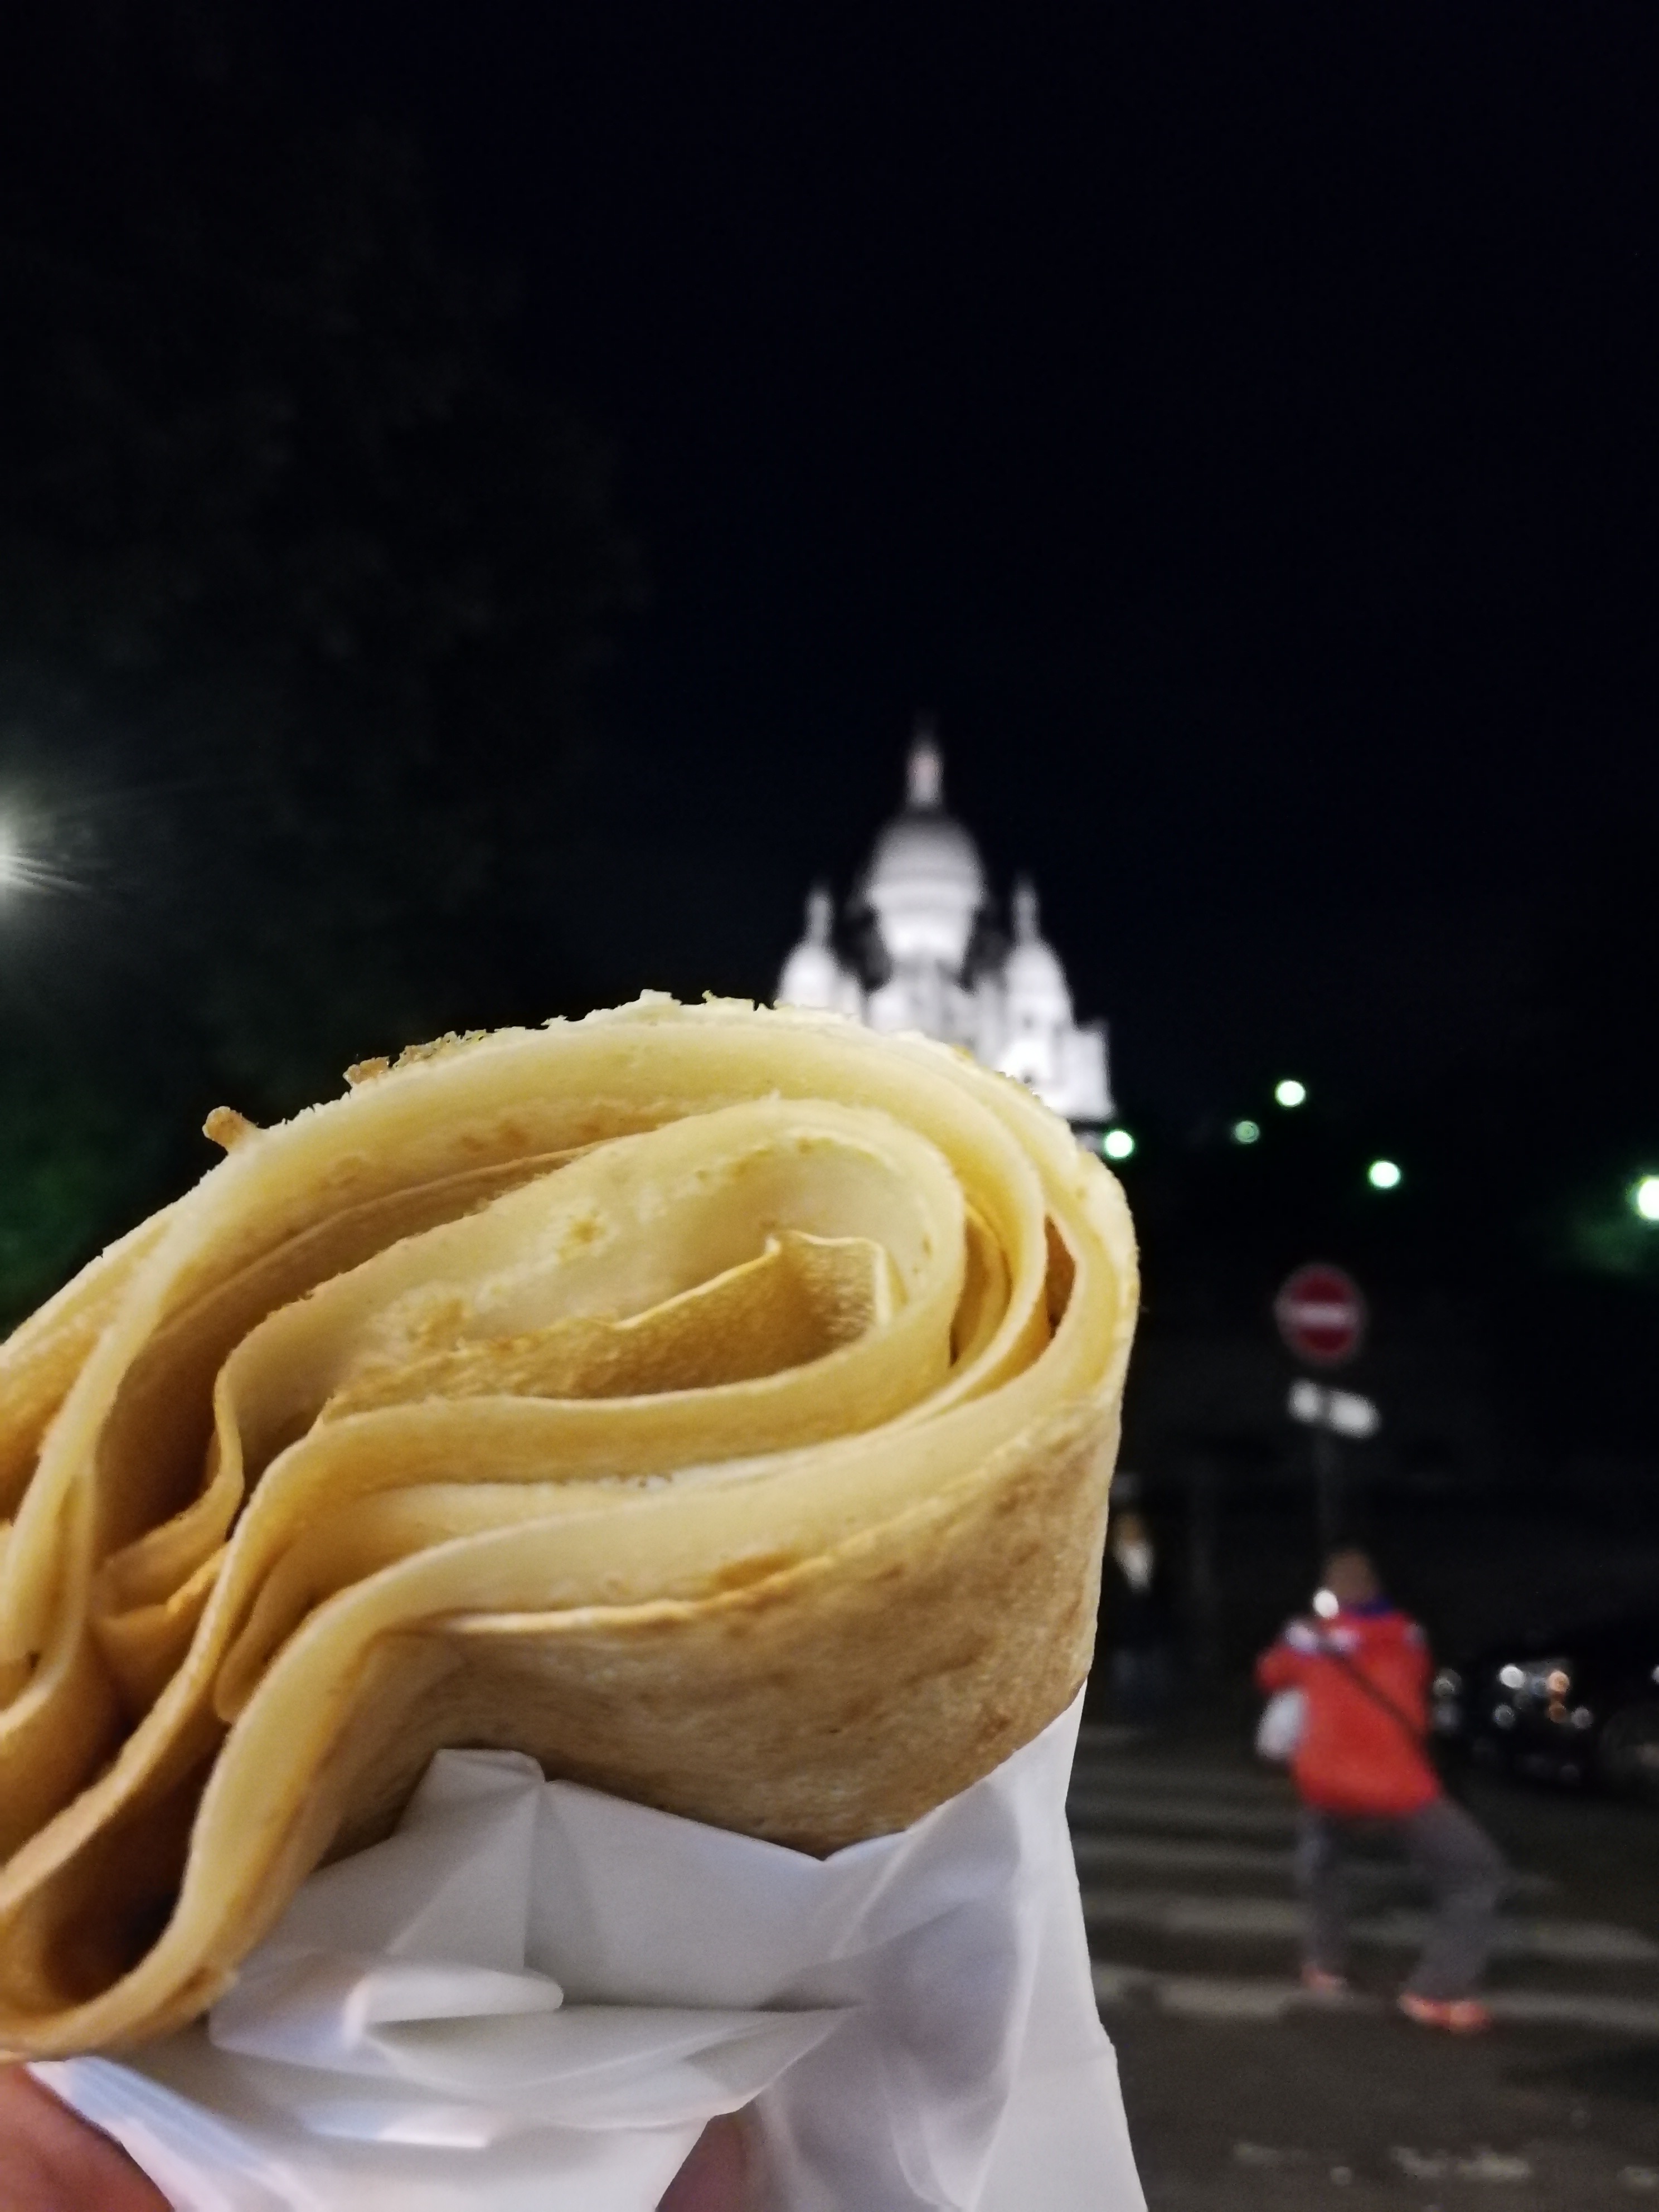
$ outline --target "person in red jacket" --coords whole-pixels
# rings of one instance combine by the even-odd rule
[[[1308,1912],[1303,1979],[1317,1994],[1335,1995],[1346,1989],[1343,1869],[1344,1847],[1356,1825],[1382,1823],[1397,1833],[1433,1892],[1437,1909],[1425,1949],[1398,2002],[1419,2023],[1465,2033],[1489,2027],[1490,2013],[1473,1995],[1489,1959],[1507,1872],[1499,1851],[1467,1812],[1446,1796],[1425,1749],[1431,1661],[1423,1631],[1385,1598],[1371,1561],[1362,1551],[1344,1548],[1328,1559],[1313,1618],[1293,1620],[1257,1662],[1256,1680],[1265,1692],[1299,1689],[1306,1703],[1291,1768],[1302,1803],[1295,1862],[1296,1881]]]

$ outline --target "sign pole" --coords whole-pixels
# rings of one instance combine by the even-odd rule
[[[1343,1533],[1343,1474],[1340,1449],[1333,1431],[1322,1424],[1311,1430],[1316,1510],[1322,1564],[1339,1545]]]
[[[1296,1269],[1282,1285],[1274,1301],[1274,1317],[1284,1345],[1306,1367],[1329,1370],[1348,1364],[1362,1347],[1368,1325],[1367,1304],[1358,1285],[1345,1270],[1315,1261]],[[1327,1389],[1306,1375],[1292,1385],[1290,1409],[1294,1419],[1307,1421],[1313,1430],[1311,1449],[1316,1527],[1322,1562],[1341,1540],[1344,1528],[1344,1470],[1337,1431],[1363,1436],[1375,1431],[1376,1410],[1367,1400]]]

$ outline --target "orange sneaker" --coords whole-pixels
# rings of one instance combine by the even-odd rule
[[[1492,2015],[1485,2005],[1474,1998],[1437,2002],[1406,1991],[1398,1997],[1399,2009],[1408,2018],[1420,2026],[1464,2035],[1484,2033],[1492,2026]]]
[[[1347,1993],[1349,1985],[1346,1977],[1340,1973],[1324,1969],[1310,1964],[1304,1964],[1301,1970],[1301,1980],[1304,1989],[1312,1995],[1322,1997],[1335,1997]]]

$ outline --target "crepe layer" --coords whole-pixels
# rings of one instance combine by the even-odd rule
[[[1068,1705],[1090,1664],[1105,1509],[1136,1296],[1133,1241],[1118,1185],[1028,1091],[924,1039],[884,1039],[835,1018],[651,999],[613,1013],[418,1052],[278,1128],[228,1122],[229,1154],[192,1193],[103,1255],[0,1352],[0,2050],[44,2057],[110,2047],[163,2033],[211,2004],[315,1865],[386,1832],[434,1749],[482,1745],[529,1752],[548,1773],[817,1853],[902,1827],[988,1772]]]

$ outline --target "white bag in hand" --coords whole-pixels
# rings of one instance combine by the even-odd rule
[[[440,1753],[392,1838],[313,1874],[207,2021],[139,2050],[35,2065],[48,2087],[125,2145],[180,2212],[651,2212],[710,2116],[747,2106],[776,2212],[1144,2212],[1111,2049],[1098,2019],[1064,1809],[1081,1699],[1000,1767],[906,1830],[851,1845],[823,1860],[557,1782],[520,1754],[472,1750]]]
[[[1255,1746],[1257,1754],[1264,1759],[1276,1763],[1288,1763],[1294,1756],[1303,1738],[1306,1718],[1306,1697],[1302,1688],[1290,1687],[1274,1692],[1264,1708],[1255,1733]]]

